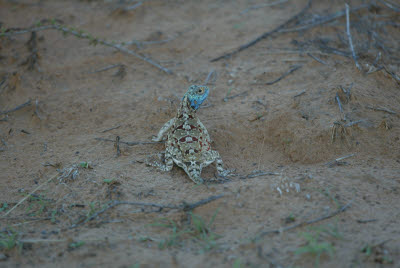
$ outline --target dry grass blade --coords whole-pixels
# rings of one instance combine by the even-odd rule
[[[6,217],[8,215],[16,208],[32,195],[34,193],[47,184],[52,180],[56,178],[57,178],[58,174],[56,174],[48,179],[48,180],[41,184],[32,191],[27,195],[23,198],[15,205],[9,210],[5,213],[3,217]]]

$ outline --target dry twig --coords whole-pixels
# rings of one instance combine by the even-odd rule
[[[40,119],[38,120],[42,120],[41,116],[39,114],[38,110],[39,102],[37,98],[35,101],[35,109],[34,114]]]
[[[117,126],[106,129],[102,131],[100,131],[100,133],[104,133],[112,130],[117,129],[120,127],[121,127],[121,125],[117,125]]]
[[[212,196],[208,198],[199,201],[191,204],[184,202],[180,205],[167,205],[152,203],[137,202],[121,201],[116,200],[111,202],[109,205],[93,214],[93,215],[84,220],[84,221],[73,224],[70,228],[75,228],[92,220],[96,218],[100,215],[107,211],[107,210],[120,205],[129,205],[145,207],[149,207],[158,208],[157,210],[151,212],[159,212],[165,209],[174,209],[186,211],[189,211],[218,199],[222,198],[225,195],[218,195],[216,196]]]
[[[151,141],[147,142],[140,142],[142,141],[134,142],[129,142],[119,141],[119,143],[125,144],[131,146],[138,145],[149,144],[153,144],[164,143],[164,141],[156,142]],[[115,143],[115,140],[102,138],[97,137],[99,138],[95,138],[96,140],[103,141],[111,142]]]
[[[382,3],[385,5],[396,12],[400,12],[400,7],[395,5],[396,4],[391,3],[387,1],[381,0],[378,1]]]
[[[336,93],[335,99],[338,104],[339,108],[340,111],[343,116],[343,120],[346,121],[346,116],[343,110],[341,102],[338,94]]]
[[[294,16],[289,19],[285,22],[274,29],[270,31],[266,32],[249,42],[243,45],[231,52],[227,53],[224,54],[211,60],[211,62],[215,62],[221,59],[224,59],[232,56],[254,45],[260,41],[278,32],[284,28],[288,25],[296,21],[305,14],[306,11],[310,8],[312,1],[313,0],[309,0],[306,6],[298,13]]]
[[[274,2],[268,3],[266,3],[258,5],[251,6],[248,8],[244,10],[240,13],[242,15],[250,11],[251,10],[253,10],[261,8],[268,7],[281,4],[286,2],[289,0],[279,0]]]
[[[54,24],[31,28],[18,30],[7,30],[0,34],[0,36],[9,36],[23,34],[31,32],[34,32],[51,29],[60,31],[64,33],[69,33],[80,38],[88,39],[91,43],[95,44],[99,44],[113,48],[119,51],[136,57],[156,67],[164,72],[168,74],[172,74],[172,71],[162,66],[150,58],[140,55],[134,51],[130,50],[126,48],[121,44],[117,44],[96,38],[93,37],[89,34],[55,23]]]
[[[338,158],[325,164],[326,165],[330,167],[332,167],[336,165],[343,165],[344,163],[345,162],[340,162],[343,160],[354,156],[355,155],[354,153],[352,154],[341,157]]]
[[[397,113],[384,107],[379,107],[367,106],[368,109],[371,109],[377,111],[382,111],[390,114],[394,114],[393,115]]]
[[[208,74],[206,79],[204,83],[204,85],[207,85],[213,75],[214,75],[214,81],[216,80],[217,74],[215,70],[213,68],[213,70],[208,73],[210,74]]]
[[[292,97],[294,98],[298,97],[306,93],[306,90],[304,90],[294,96]]]
[[[298,65],[296,66],[295,66],[290,69],[283,74],[278,78],[274,80],[269,82],[265,82],[257,83],[255,84],[260,84],[271,85],[276,83],[280,81],[287,76],[299,69],[304,65]]]
[[[12,109],[4,111],[0,111],[0,114],[8,114],[14,112],[23,108],[27,106],[30,106],[31,104],[31,100],[28,100],[28,101]]]
[[[327,23],[335,20],[346,15],[346,12],[347,11],[343,10],[324,17],[322,17],[313,22],[299,27],[286,29],[283,29],[278,32],[283,33],[302,31],[310,29]],[[367,4],[363,4],[355,8],[350,9],[350,13],[366,8],[368,8],[372,5]]]
[[[293,229],[307,225],[313,224],[322,221],[333,217],[347,210],[350,206],[352,202],[350,200],[350,202],[340,208],[334,212],[325,216],[321,216],[321,217],[311,220],[302,222],[291,226],[281,228],[273,230],[265,231],[256,236],[260,238],[273,233],[277,234]],[[254,239],[257,240],[259,239]]]
[[[315,56],[310,53],[307,53],[308,57],[309,56],[318,62],[324,64],[324,65],[328,65],[326,62],[319,58]]]
[[[88,74],[92,74],[105,71],[118,67],[119,67],[123,64],[112,64],[114,65],[110,65],[94,71],[88,72]]]
[[[116,149],[116,155],[118,158],[121,154],[120,147],[120,137],[118,136],[117,135],[115,141],[114,145]]]
[[[241,96],[246,96],[248,93],[248,91],[244,91],[246,92],[239,93],[231,96],[227,96],[223,98],[223,101],[226,102],[230,99],[231,99]]]
[[[253,172],[245,176],[239,178],[242,179],[246,179],[258,177],[262,176],[273,175],[281,175],[281,173],[274,172],[270,172],[262,171],[258,170],[258,171]]]
[[[345,6],[346,8],[346,30],[349,43],[350,49],[352,53],[352,56],[356,66],[359,70],[361,70],[361,66],[359,64],[357,60],[357,57],[353,46],[352,37],[350,31],[350,25],[349,6],[346,2]]]

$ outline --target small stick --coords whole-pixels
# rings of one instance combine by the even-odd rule
[[[297,65],[299,66],[295,66],[287,71],[282,75],[278,78],[274,80],[269,82],[262,83],[260,84],[270,85],[274,84],[278,82],[295,71],[301,68],[304,65]]]
[[[289,19],[285,22],[274,29],[270,31],[264,33],[257,37],[251,41],[243,45],[231,52],[227,53],[224,54],[211,60],[211,62],[216,62],[216,61],[230,57],[250,47],[251,47],[260,41],[278,32],[282,29],[286,27],[288,25],[294,22],[304,15],[306,11],[310,8],[312,1],[313,0],[309,0],[306,6],[298,13],[294,16]]]
[[[381,57],[381,52],[379,51],[373,63],[371,64],[374,66],[377,64]],[[382,68],[384,67],[379,67]]]
[[[392,72],[385,67],[382,68],[393,78],[399,83],[400,83],[400,77],[396,74],[393,72]]]
[[[23,108],[27,106],[31,105],[31,100],[28,100],[28,101],[12,109],[4,111],[0,111],[0,114],[7,114],[13,112],[14,112]]]
[[[120,143],[120,137],[118,136],[117,135],[115,141],[114,145],[116,149],[117,153],[116,155],[118,158],[121,154],[119,143]]]
[[[112,130],[117,129],[120,127],[121,127],[121,125],[117,125],[117,126],[106,129],[102,131],[100,131],[100,133],[104,133]]]
[[[106,207],[100,210],[84,221],[79,223],[74,224],[69,228],[72,229],[78,227],[78,226],[86,223],[96,218],[100,215],[102,214],[109,209],[115,207],[119,205],[131,205],[135,206],[154,207],[159,208],[158,212],[159,211],[163,209],[176,209],[185,211],[192,210],[198,207],[206,204],[223,197],[225,195],[220,195],[216,196],[212,196],[208,198],[199,201],[191,204],[183,202],[183,204],[181,205],[167,205],[152,203],[135,202],[121,201],[116,200],[114,201]]]
[[[199,201],[194,203],[190,204],[184,202],[183,205],[183,210],[185,211],[189,211],[194,209],[198,207],[209,203],[215,200],[222,198],[224,196],[222,193],[221,195],[213,196],[210,197]]]
[[[395,6],[395,4],[382,0],[379,0],[379,1],[388,7],[396,12],[400,12],[400,7]]]
[[[240,13],[242,15],[250,11],[251,10],[257,9],[260,8],[272,6],[284,3],[288,1],[289,0],[280,0],[278,1],[257,5],[251,6],[248,8],[244,10]]]
[[[105,71],[121,66],[121,64],[113,64],[115,65],[110,65],[100,69],[94,71],[88,72],[88,74],[92,74]]]
[[[325,53],[339,55],[344,57],[348,57],[352,54],[351,53],[337,49],[333,47],[331,47],[321,43],[322,44],[319,44],[320,49],[324,51]]]
[[[313,224],[319,222],[333,217],[347,210],[350,206],[352,202],[350,200],[350,202],[340,208],[334,212],[325,216],[320,217],[312,220],[306,221],[290,226],[278,229],[273,230],[265,231],[258,235],[259,237],[263,237],[266,235],[273,233],[277,234],[293,229],[307,225]]]
[[[244,91],[246,92],[238,93],[238,94],[227,97],[224,97],[223,101],[226,102],[230,99],[237,98],[235,97],[243,96],[247,95],[248,91]]]
[[[267,112],[263,112],[263,113],[256,115],[253,117],[248,119],[248,121],[253,122],[260,119],[269,113]]]
[[[350,32],[350,21],[349,10],[349,6],[346,2],[345,6],[346,8],[346,24],[347,34],[349,42],[350,49],[352,53],[352,56],[356,66],[360,71],[361,69],[361,67],[357,61],[357,57],[355,52],[354,50],[351,33]]]
[[[155,144],[162,143],[165,141],[155,142],[151,141],[147,142],[140,142],[142,141],[134,142],[129,142],[119,141],[119,143],[125,144],[131,146],[137,145],[150,144]],[[115,140],[108,139],[102,138],[95,138],[96,140],[103,141],[111,142],[115,143]]]
[[[180,32],[179,32],[173,36],[166,39],[161,40],[147,41],[141,41],[133,40],[129,42],[125,42],[125,46],[134,45],[138,48],[143,47],[141,46],[152,45],[163,44],[174,40],[179,37],[185,33],[190,31],[192,29],[190,28],[187,29]]]
[[[338,104],[340,111],[343,115],[343,120],[346,121],[346,115],[344,113],[340,99],[337,93],[336,92],[336,96],[335,98]]]
[[[318,62],[324,64],[324,65],[328,65],[326,62],[319,58],[315,56],[310,53],[307,53],[308,57],[309,56]]]
[[[306,93],[306,90],[304,90],[294,96],[293,98],[299,97],[300,96]]]
[[[3,84],[4,84],[7,79],[7,75],[6,74],[0,82],[0,90]]]
[[[315,22],[308,24],[295,28],[283,29],[278,32],[283,33],[284,33],[300,31],[307,30],[326,23],[330,22],[346,15],[346,11],[344,10],[332,14],[321,18]],[[363,4],[355,8],[350,9],[350,13],[366,8],[368,8],[372,5],[367,4]]]
[[[358,120],[356,121],[355,121],[345,124],[344,127],[349,127],[365,121],[366,120]]]
[[[352,154],[341,157],[338,158],[325,164],[326,165],[330,167],[331,167],[339,163],[343,160],[354,156],[355,155],[354,153]]]
[[[384,107],[379,107],[367,106],[367,108],[378,111],[381,111],[386,112],[390,114],[395,114],[397,113]]]
[[[281,175],[281,173],[272,172],[258,171],[259,172],[255,173],[254,172],[245,176],[240,178],[241,179],[255,178],[256,177],[270,175]]]
[[[213,74],[215,74],[215,79],[216,77],[216,71],[213,69],[214,70],[210,71],[204,83],[204,85],[207,85],[209,81]]]
[[[125,11],[130,11],[134,9],[135,9],[143,4],[143,2],[139,2],[135,4],[124,8]]]
[[[40,115],[39,116],[38,107],[38,99],[36,99],[35,102],[35,109],[34,113],[41,121],[42,119]]]
[[[355,220],[359,223],[364,223],[375,222],[379,220],[377,219],[370,219],[368,220]]]

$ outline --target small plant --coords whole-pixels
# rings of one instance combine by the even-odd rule
[[[90,202],[89,205],[89,209],[86,215],[87,220],[88,219],[92,217],[96,212],[97,210],[96,208],[97,202]]]
[[[93,169],[92,168],[88,162],[80,162],[79,165],[81,168],[89,169]]]
[[[8,203],[6,202],[0,204],[1,205],[0,209],[0,213],[1,212],[5,211],[4,212],[8,209]]]
[[[170,235],[165,239],[161,241],[158,245],[160,249],[164,249],[168,247],[175,246],[177,246],[181,244],[182,236],[187,233],[188,233],[188,230],[178,230],[180,229],[177,224],[177,223],[167,218],[163,218],[161,219],[151,225],[153,226],[160,227],[170,229],[171,231]]]
[[[55,223],[56,222],[57,210],[58,209],[55,209],[51,211],[51,219],[50,219],[52,223]]]
[[[305,232],[301,234],[305,239],[307,243],[303,246],[298,248],[295,252],[296,255],[310,254],[314,256],[315,258],[315,267],[319,267],[320,259],[320,258],[323,254],[327,254],[332,257],[335,250],[335,249],[332,243],[327,241],[322,241],[321,236],[321,230],[317,230],[313,232]]]
[[[114,179],[104,179],[103,182],[110,185],[111,184],[116,180]]]
[[[333,196],[330,192],[328,188],[324,189],[326,190],[320,190],[321,193],[325,195],[325,196],[330,198],[335,204],[337,209],[340,209],[341,207],[340,203],[335,196]]]
[[[385,248],[384,244],[389,241],[391,240],[389,239],[374,245],[368,244],[366,244],[361,250],[361,252],[364,253],[365,257],[372,260],[376,263],[385,264],[391,264],[393,263],[393,259],[388,249]]]
[[[76,241],[78,242],[73,242],[68,245],[68,248],[71,250],[76,249],[84,245],[86,243],[83,241]]]
[[[238,257],[234,262],[232,266],[234,268],[242,268],[243,266],[240,259]]]
[[[190,214],[192,221],[192,228],[193,234],[197,239],[201,241],[203,245],[203,250],[201,251],[207,251],[217,246],[216,239],[220,238],[221,236],[211,231],[211,227],[213,223],[218,212],[218,210],[217,210],[211,219],[208,224],[198,215],[194,214],[191,211]]]
[[[26,210],[27,214],[28,213],[30,212],[29,216],[35,216],[40,215],[46,210],[50,203],[50,200],[44,197],[46,196],[41,194],[40,195],[32,194],[30,194],[28,199],[29,205]]]
[[[10,250],[16,247],[22,248],[22,242],[21,244],[18,240],[18,233],[12,230],[11,231],[7,231],[2,233],[0,233],[0,250]]]
[[[154,226],[170,229],[171,231],[170,235],[159,243],[159,248],[164,249],[168,247],[177,246],[181,246],[184,240],[188,239],[192,239],[202,244],[202,248],[201,252],[207,251],[217,246],[216,239],[220,238],[220,236],[211,231],[211,226],[217,214],[218,210],[216,212],[208,223],[200,216],[189,212],[190,222],[190,226],[181,226],[174,221],[166,218],[158,219],[160,220],[150,225]]]

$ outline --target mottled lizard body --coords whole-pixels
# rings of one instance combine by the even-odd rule
[[[163,171],[170,171],[174,163],[185,170],[191,180],[198,184],[203,183],[201,176],[202,169],[215,161],[219,175],[224,176],[229,172],[223,169],[223,163],[218,152],[211,149],[211,140],[207,130],[196,115],[197,110],[207,97],[209,93],[208,87],[202,86],[192,85],[185,94],[182,100],[176,116],[167,122],[160,130],[157,136],[152,141],[161,141],[165,135],[166,137],[165,163],[147,163],[157,167]]]

